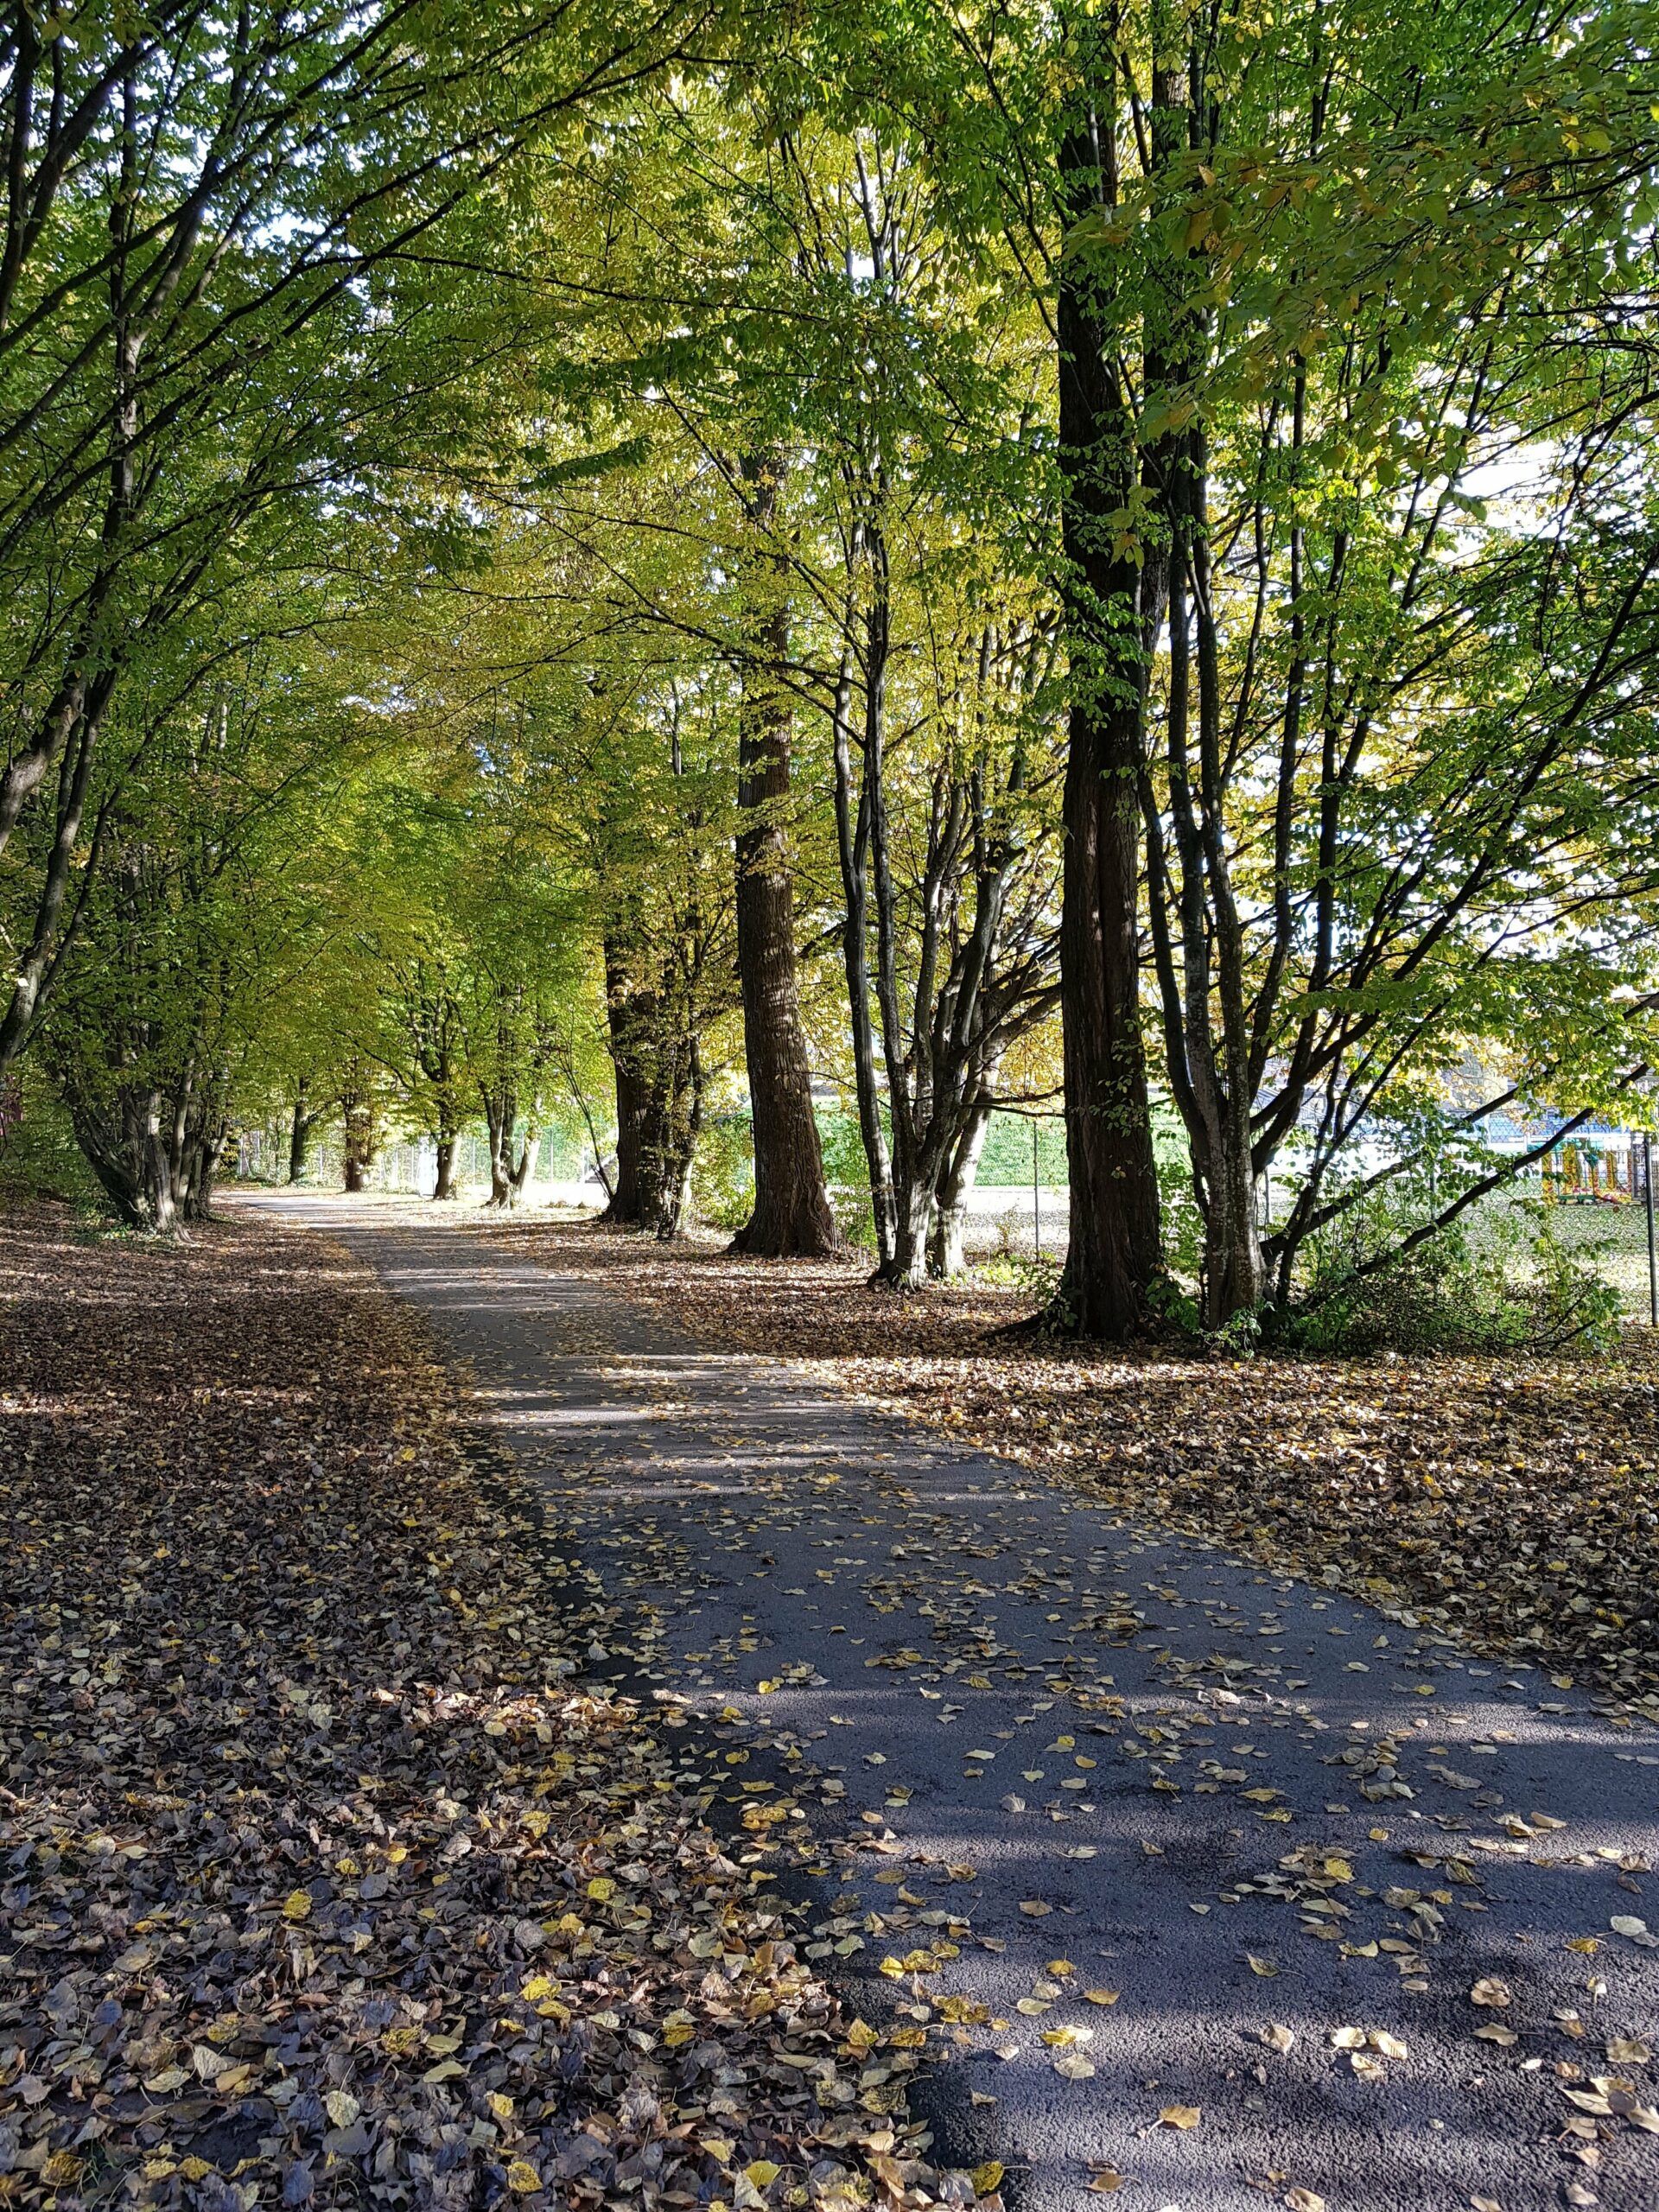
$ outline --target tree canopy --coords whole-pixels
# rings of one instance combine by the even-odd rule
[[[777,15],[715,1],[219,5],[16,10],[0,48],[0,654],[5,733],[0,780],[0,1076],[26,1114],[60,1113],[118,1212],[152,1227],[204,1208],[229,1140],[280,1122],[296,1175],[327,1124],[356,1183],[389,1130],[423,1135],[447,1198],[463,1135],[483,1133],[494,1201],[514,1204],[552,1127],[602,1175],[612,1218],[673,1236],[702,1205],[757,1254],[825,1254],[865,1240],[875,1283],[903,1288],[962,1265],[963,1210],[997,1109],[1064,1115],[1071,1230],[1052,1325],[1124,1338],[1178,1314],[1223,1331],[1294,1313],[1428,1240],[1582,1119],[1646,1116],[1655,998],[1659,83],[1647,10],[1312,0],[1043,5],[826,0]],[[1538,1141],[1499,1159],[1484,1140],[1502,1110]]]

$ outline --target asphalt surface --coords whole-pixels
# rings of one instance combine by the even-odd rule
[[[601,1578],[615,1624],[591,1665],[703,1719],[687,1731],[728,1796],[753,1776],[781,1775],[821,1840],[819,1961],[845,1977],[882,1972],[942,2058],[945,2099],[1007,2165],[1012,2199],[1033,2212],[1096,2202],[1091,2180],[1136,2212],[1237,2212],[1273,2202],[1332,2212],[1531,2212],[1571,2202],[1637,2212],[1659,2206],[1659,1740],[1594,1711],[1582,1693],[1536,1669],[1484,1662],[1392,1616],[1198,1545],[1132,1529],[1031,1475],[826,1393],[785,1364],[700,1348],[642,1309],[526,1264],[454,1221],[299,1199],[282,1210],[343,1236],[392,1290],[426,1312],[521,1466],[542,1485],[555,1541]]]

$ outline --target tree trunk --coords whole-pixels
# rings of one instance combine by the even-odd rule
[[[1266,1276],[1256,1208],[1255,1185],[1248,1122],[1242,1129],[1233,1126],[1239,1117],[1230,1113],[1224,1119],[1220,1142],[1204,1160],[1203,1192],[1205,1229],[1204,1307],[1207,1325],[1218,1328],[1238,1315],[1255,1312],[1266,1296]]]
[[[441,1132],[435,1139],[436,1178],[433,1197],[435,1201],[454,1199],[456,1195],[454,1172],[457,1138],[454,1132]]]
[[[302,1179],[306,1170],[310,1141],[317,1116],[315,1111],[308,1108],[308,1078],[302,1077],[298,1082],[291,1125],[287,1181],[289,1185],[298,1185]]]
[[[791,871],[785,822],[791,788],[791,715],[783,677],[790,648],[790,611],[777,563],[767,554],[747,564],[760,601],[753,608],[740,721],[735,921],[753,1141],[755,1194],[751,1218],[734,1239],[732,1249],[762,1256],[822,1255],[835,1250],[839,1240],[827,1192],[798,1001]],[[775,516],[782,458],[772,453],[743,460],[752,524],[758,532],[770,532]]]
[[[175,1217],[173,1176],[162,1124],[164,1101],[153,1087],[124,1084],[111,1103],[92,1105],[67,1096],[72,1123],[79,1147],[122,1223],[132,1228],[164,1231],[173,1227]]]
[[[845,648],[834,702],[834,750],[837,838],[845,904],[842,944],[854,1057],[858,1121],[866,1160],[879,1272],[892,1263],[894,1233],[890,1161],[880,1114],[880,1091],[870,1005],[871,983],[868,955],[868,856],[870,816],[868,781],[861,777],[855,791],[851,734],[851,648]]]
[[[213,1184],[227,1135],[224,1125],[211,1133],[198,1129],[192,1133],[186,1144],[184,1183],[179,1195],[180,1211],[186,1221],[204,1222],[211,1218],[211,1205]]]
[[[931,1178],[903,1176],[895,1169],[893,1182],[894,1217],[894,1249],[890,1264],[878,1274],[878,1279],[891,1289],[907,1290],[921,1287],[927,1277],[930,1231],[934,1208],[934,1193]]]
[[[929,1273],[946,1281],[961,1273],[965,1264],[963,1248],[968,1202],[973,1190],[994,1105],[994,1095],[988,1081],[976,1092],[965,1126],[954,1148],[939,1190],[929,1249]]]
[[[643,1047],[653,1010],[650,995],[639,993],[631,978],[625,953],[618,944],[607,938],[605,948],[608,1039],[614,1074],[617,1130],[617,1168],[610,1198],[600,1218],[605,1222],[629,1227],[640,1226],[645,1218],[645,1193],[642,1173],[651,1091],[643,1065]]]
[[[342,1096],[343,1146],[343,1184],[347,1194],[359,1194],[366,1189],[377,1148],[377,1135],[373,1098],[367,1092],[349,1089]]]
[[[491,1182],[491,1192],[488,1203],[492,1207],[506,1208],[512,1205],[515,1197],[512,1166],[512,1134],[517,1115],[516,1096],[511,1092],[502,1093],[484,1090],[482,1093],[486,1121]]]
[[[1061,988],[1071,1238],[1055,1317],[1079,1334],[1125,1342],[1147,1326],[1149,1291],[1162,1268],[1158,1193],[1139,1000],[1139,781],[1142,766],[1145,672],[1162,600],[1159,564],[1150,548],[1137,561],[1115,543],[1136,484],[1134,440],[1095,289],[1100,279],[1082,257],[1067,256],[1061,264],[1058,312],[1062,524],[1068,571],[1065,610],[1071,681],[1061,931]],[[1111,114],[1089,111],[1065,137],[1060,156],[1062,194],[1074,220],[1116,200]],[[1100,59],[1103,81],[1116,66],[1109,54]]]
[[[645,1124],[641,1155],[641,1224],[665,1242],[682,1235],[690,1214],[691,1175],[702,1116],[703,1074],[700,1050],[695,1036],[664,1040],[658,1052]]]
[[[509,1205],[516,1206],[521,1202],[531,1175],[539,1140],[539,1133],[533,1121],[527,1127],[518,1162],[511,1167],[509,1180],[510,1192]]]

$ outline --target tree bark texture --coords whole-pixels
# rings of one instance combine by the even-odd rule
[[[1065,787],[1060,973],[1071,1238],[1056,1316],[1081,1335],[1124,1342],[1147,1325],[1149,1290],[1161,1271],[1160,1211],[1140,1004],[1138,905],[1140,881],[1139,791],[1143,757],[1145,670],[1163,595],[1156,558],[1120,551],[1114,541],[1135,485],[1135,448],[1088,269],[1069,256],[1063,264],[1058,302],[1059,391],[1064,540],[1068,568],[1065,614],[1071,689]],[[1090,114],[1065,139],[1061,156],[1063,194],[1077,217],[1116,198],[1110,118]]]
[[[614,1076],[617,1131],[617,1166],[611,1195],[601,1219],[616,1225],[635,1227],[642,1223],[641,1162],[648,1097],[642,1050],[651,1018],[650,997],[633,983],[623,948],[608,937],[605,947],[608,1038]]]
[[[311,1139],[319,1111],[309,1104],[309,1077],[302,1077],[298,1081],[291,1122],[287,1179],[289,1185],[298,1185],[302,1180],[307,1166]]]
[[[791,708],[783,679],[790,647],[790,610],[776,563],[762,554],[747,563],[755,587],[740,720],[735,920],[753,1142],[755,1197],[750,1220],[734,1238],[732,1249],[760,1256],[820,1256],[836,1249],[838,1237],[825,1182],[799,1006],[787,816],[791,790]],[[760,535],[774,527],[782,459],[770,452],[743,462],[752,526]]]
[[[440,1134],[435,1141],[436,1177],[433,1196],[435,1201],[452,1200],[456,1195],[454,1172],[457,1140],[454,1133]]]

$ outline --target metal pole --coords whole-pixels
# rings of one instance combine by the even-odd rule
[[[1040,1259],[1040,1203],[1039,1173],[1039,1134],[1037,1119],[1033,1116],[1031,1123],[1033,1158],[1033,1230],[1034,1256]]]
[[[1652,1163],[1652,1145],[1650,1134],[1644,1132],[1643,1137],[1643,1177],[1645,1190],[1647,1236],[1649,1283],[1650,1325],[1659,1328],[1659,1248],[1656,1243],[1656,1208]]]

